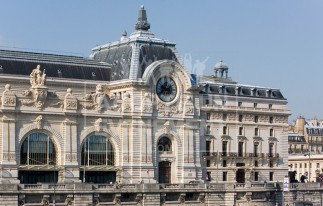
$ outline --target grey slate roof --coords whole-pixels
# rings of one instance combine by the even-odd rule
[[[45,70],[47,77],[81,79],[91,80],[110,81],[110,75],[111,65],[107,63],[101,62],[96,61],[92,59],[77,56],[61,55],[51,54],[30,52],[20,51],[4,50],[0,50],[0,74],[23,75],[30,75],[31,71],[39,64],[42,70]]]

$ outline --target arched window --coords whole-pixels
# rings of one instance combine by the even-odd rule
[[[20,157],[20,161],[22,165],[55,165],[56,163],[56,153],[54,145],[52,141],[49,137],[49,136],[43,133],[30,133],[25,139],[22,144],[21,148]]]
[[[81,164],[84,165],[114,165],[114,152],[113,147],[110,141],[105,136],[97,135],[94,135],[87,137],[83,145],[81,155]]]
[[[172,151],[172,143],[170,139],[168,137],[164,136],[165,137],[160,138],[158,142],[157,147],[159,152],[170,151]]]

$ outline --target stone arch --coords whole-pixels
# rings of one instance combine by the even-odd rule
[[[157,145],[160,138],[164,136],[171,137],[173,137],[175,141],[177,147],[182,147],[182,142],[178,134],[172,131],[170,131],[167,133],[163,132],[165,131],[161,131],[157,133],[156,136],[158,138],[155,138],[154,143],[154,147],[156,147],[156,145]]]
[[[155,78],[155,72],[159,70],[160,67],[168,67],[172,68],[172,72],[176,73],[179,79],[184,87],[185,90],[187,90],[192,87],[191,79],[189,75],[182,65],[174,61],[170,60],[159,60],[161,61],[157,61],[149,65],[146,69],[142,77],[142,79],[147,85],[153,79],[151,78]]]
[[[121,141],[119,137],[110,129],[104,128],[98,132],[95,126],[91,126],[82,132],[80,136],[80,146],[79,148],[81,151],[85,138],[93,134],[106,136],[110,141],[115,151],[115,166],[119,165],[119,158],[121,150]],[[78,152],[78,159],[80,163],[81,157],[81,152]]]
[[[57,157],[56,156],[57,164],[57,165],[61,165],[62,163],[62,159],[61,159],[63,151],[62,150],[63,146],[63,142],[62,138],[57,131],[54,133],[55,130],[49,126],[44,126],[43,128],[39,129],[35,126],[37,125],[30,125],[26,127],[19,133],[18,139],[19,137],[18,142],[16,149],[16,155],[17,163],[19,163],[20,165],[21,159],[20,161],[20,156],[22,144],[25,140],[29,134],[36,133],[36,132],[41,133],[43,133],[49,136],[53,143],[55,148]]]

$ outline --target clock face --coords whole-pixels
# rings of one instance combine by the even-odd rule
[[[164,76],[159,79],[156,85],[156,91],[158,96],[161,100],[165,102],[169,102],[173,100],[176,96],[177,92],[177,88],[176,84],[174,80],[167,76]]]

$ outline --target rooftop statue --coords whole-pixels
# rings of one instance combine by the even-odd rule
[[[32,86],[43,86],[45,83],[46,76],[45,71],[45,69],[43,73],[40,69],[40,65],[36,65],[38,66],[34,69],[33,70],[30,75],[30,82]]]

